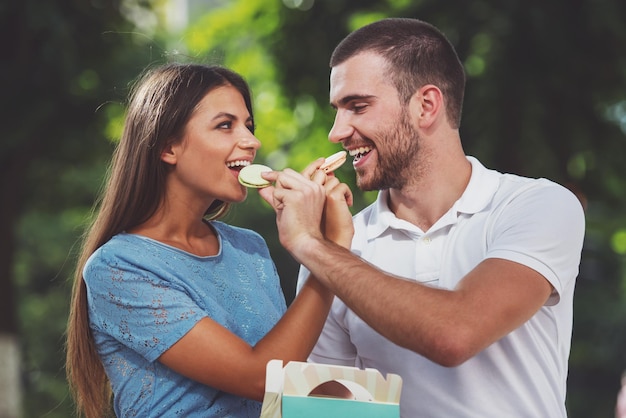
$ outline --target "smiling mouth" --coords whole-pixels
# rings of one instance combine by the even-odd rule
[[[362,158],[374,149],[370,146],[363,146],[365,147],[360,147],[349,151],[349,155],[354,158],[353,159],[353,164],[355,164]]]
[[[230,161],[226,163],[226,166],[230,169],[234,170],[239,171],[244,167],[251,165],[251,161],[245,160],[236,160],[234,161]]]

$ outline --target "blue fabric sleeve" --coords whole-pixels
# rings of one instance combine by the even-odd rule
[[[106,247],[98,250],[90,260],[84,271],[85,280],[89,283],[88,290],[88,301],[92,323],[106,333],[112,336],[121,343],[145,357],[149,361],[154,361],[190,330],[198,321],[206,315],[177,283],[164,277],[160,277],[142,266],[140,256],[134,257],[126,252],[121,254]]]

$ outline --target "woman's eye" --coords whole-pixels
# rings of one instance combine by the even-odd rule
[[[221,123],[217,126],[219,129],[230,129],[232,126],[232,122],[230,121],[226,121]]]

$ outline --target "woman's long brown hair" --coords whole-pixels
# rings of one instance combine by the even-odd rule
[[[181,139],[186,125],[196,106],[208,92],[219,86],[232,85],[242,94],[251,116],[253,115],[250,91],[246,82],[237,74],[223,67],[194,64],[180,64],[174,63],[161,66],[146,72],[137,82],[131,93],[122,137],[115,151],[108,171],[104,190],[95,205],[95,218],[83,237],[81,249],[75,270],[66,342],[66,373],[78,414],[89,418],[102,418],[112,415],[112,394],[110,385],[95,345],[89,323],[87,291],[82,272],[89,257],[101,246],[115,235],[142,223],[152,216],[162,201],[167,167],[159,158],[164,147]],[[214,219],[224,214],[228,207],[225,202],[217,201],[206,211],[207,218]]]

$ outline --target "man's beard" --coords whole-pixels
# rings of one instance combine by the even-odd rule
[[[417,158],[419,150],[419,135],[409,121],[407,112],[403,111],[394,130],[388,133],[381,133],[376,135],[378,161],[371,176],[365,178],[357,172],[357,186],[364,191],[391,189],[402,189],[410,179],[410,173],[416,171],[413,165],[417,164]]]

